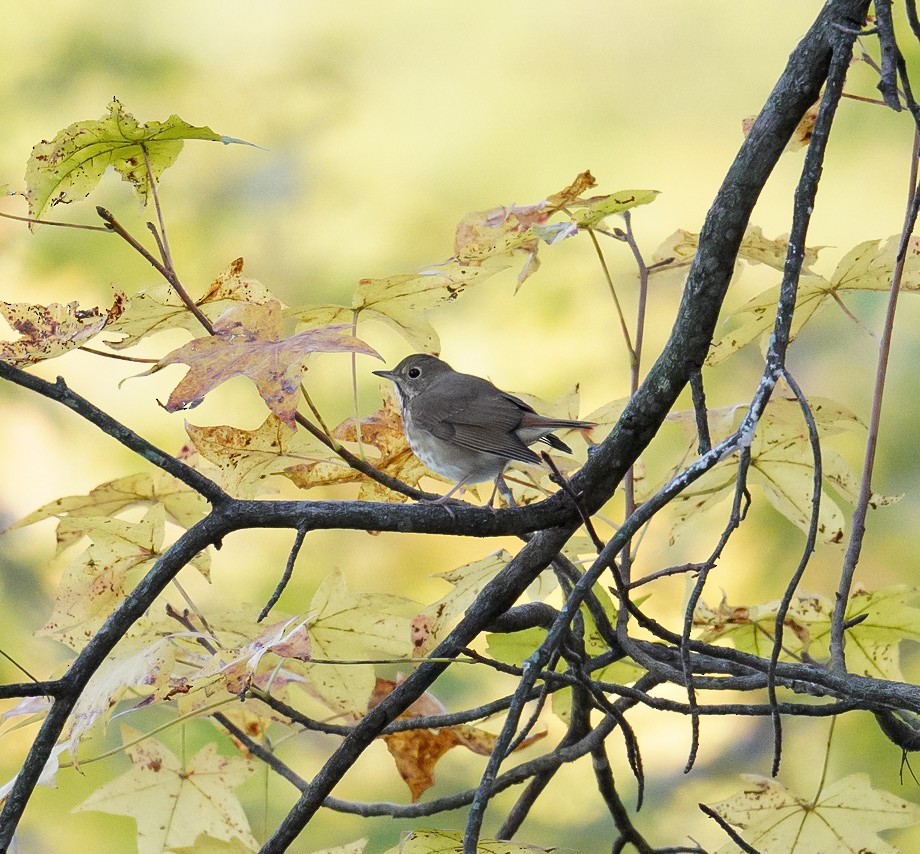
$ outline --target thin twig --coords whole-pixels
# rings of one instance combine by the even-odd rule
[[[715,821],[720,827],[730,838],[745,854],[761,854],[758,850],[749,844],[714,810],[706,804],[699,803],[698,806],[702,812]]]
[[[282,594],[293,573],[294,564],[303,544],[307,531],[307,527],[302,527],[297,530],[296,537],[289,554],[285,569],[275,589],[257,619],[257,622],[261,622],[267,616],[271,609],[276,603]]]
[[[867,438],[859,491],[851,522],[850,536],[843,562],[831,626],[830,650],[831,656],[830,667],[835,672],[841,674],[846,670],[844,651],[844,622],[853,577],[860,557],[865,529],[865,522],[872,496],[872,477],[879,434],[881,411],[899,293],[907,253],[900,250],[893,271],[886,314],[881,336]],[[915,133],[910,165],[909,185],[904,226],[902,230],[902,248],[912,233],[917,218],[918,180],[918,159],[920,155],[920,130]]]

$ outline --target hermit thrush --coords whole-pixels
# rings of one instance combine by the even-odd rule
[[[522,400],[499,389],[488,380],[454,371],[446,362],[425,353],[405,357],[392,371],[381,370],[372,372],[394,382],[400,406],[405,435],[413,451],[430,469],[455,481],[456,485],[438,501],[445,501],[463,486],[495,479],[496,487],[507,464],[511,461],[540,465],[540,457],[527,446],[540,440],[560,451],[571,453],[571,449],[551,431],[564,428],[588,429],[596,425],[590,422],[543,417]]]

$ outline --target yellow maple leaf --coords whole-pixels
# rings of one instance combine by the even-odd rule
[[[896,849],[884,842],[877,834],[878,830],[908,826],[920,821],[920,807],[884,791],[871,788],[868,774],[856,773],[833,783],[812,801],[798,796],[774,779],[755,775],[743,775],[748,784],[742,792],[711,806],[726,822],[742,829],[743,838],[763,854],[854,854],[871,851],[875,854],[897,854]],[[726,843],[716,854],[726,854],[739,850],[735,843]]]
[[[219,756],[214,744],[207,744],[184,765],[159,741],[148,738],[126,749],[132,764],[131,770],[98,789],[74,810],[79,811],[97,811],[131,817],[137,824],[139,854],[154,854],[193,844],[202,832],[218,840],[238,839],[252,850],[258,848],[239,800],[232,792],[254,771],[252,762],[240,756]],[[123,737],[126,742],[135,740],[140,734],[128,727],[123,727]]]
[[[293,461],[302,466],[312,465],[333,458],[333,453],[304,431],[291,432],[281,419],[270,413],[264,422],[253,432],[227,425],[202,427],[186,423],[186,430],[195,447],[202,456],[220,468],[220,484],[228,493],[241,498],[252,498],[266,491],[265,477],[291,467]]]

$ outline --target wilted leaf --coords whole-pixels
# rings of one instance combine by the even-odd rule
[[[213,743],[205,745],[184,767],[175,755],[156,739],[148,738],[126,749],[132,763],[132,769],[94,792],[86,801],[76,807],[74,811],[97,811],[131,817],[137,822],[138,854],[156,854],[179,847],[192,845],[202,833],[219,840],[230,841],[236,837],[253,851],[258,848],[243,810],[233,791],[255,770],[251,761],[238,756],[220,756]],[[125,741],[132,741],[141,734],[125,726],[122,734]]]
[[[106,312],[99,308],[81,309],[76,301],[66,304],[52,303],[47,306],[24,303],[0,302],[0,313],[13,329],[22,336],[16,341],[0,341],[0,359],[16,365],[28,365],[59,356],[84,345],[120,316],[128,304],[125,294],[115,289],[113,306]]]
[[[58,132],[51,142],[43,141],[34,146],[26,170],[27,196],[31,217],[42,218],[50,207],[83,199],[93,190],[109,166],[113,167],[124,180],[132,184],[141,200],[146,204],[150,188],[144,151],[149,161],[154,180],[177,159],[186,138],[222,142],[226,144],[243,141],[215,134],[210,128],[191,126],[174,114],[164,122],[140,123],[114,98],[102,119],[76,122]]]
[[[117,333],[125,337],[105,342],[111,349],[119,350],[135,345],[144,338],[158,332],[175,329],[184,329],[198,335],[201,330],[200,321],[189,310],[170,285],[160,284],[142,291],[133,297],[127,311],[116,321],[109,326],[107,331]],[[244,262],[242,258],[238,258],[212,282],[205,294],[195,302],[206,316],[212,320],[233,304],[244,303],[263,305],[276,298],[259,281],[242,276]]]
[[[135,523],[119,519],[86,516],[68,517],[60,523],[62,527],[72,523],[93,542],[78,561],[65,571],[57,589],[52,614],[39,634],[52,636],[76,649],[82,649],[126,595],[126,577],[129,570],[151,564],[159,554],[165,531],[165,513],[162,505],[153,505],[142,521]],[[74,536],[73,530],[64,532],[69,537]]]
[[[38,785],[55,787],[56,783],[56,778],[60,765],[60,754],[67,749],[67,744],[57,744],[52,749],[41,773],[37,781]],[[18,777],[18,773],[9,781],[0,787],[0,803],[4,803],[6,799],[13,787]]]
[[[920,820],[920,808],[885,791],[871,788],[868,774],[852,774],[832,784],[813,801],[798,796],[774,779],[753,775],[742,775],[749,783],[743,792],[711,806],[725,821],[741,829],[745,840],[763,854],[864,854],[897,854],[896,849],[884,842],[877,834],[880,830],[913,825]],[[726,854],[740,850],[732,842],[719,848],[717,854]]]
[[[152,642],[148,639],[130,638],[121,642],[116,649],[103,663],[93,675],[81,694],[68,721],[68,727],[65,733],[72,759],[76,762],[79,742],[98,720],[108,720],[116,704],[127,696],[136,698],[139,692],[142,696],[158,693],[164,695],[168,692],[171,674],[175,665],[175,651],[169,639],[160,639]]]
[[[307,625],[311,618],[293,617],[270,625],[262,630],[256,637],[237,647],[231,648],[222,647],[203,668],[194,675],[194,679],[206,679],[210,676],[219,674],[226,684],[227,690],[233,694],[240,694],[252,684],[265,654],[271,653],[278,659],[293,658],[308,662],[311,657],[311,645]]]
[[[467,724],[433,729],[418,729],[382,736],[402,778],[409,787],[412,794],[412,801],[416,802],[423,793],[434,784],[434,769],[441,756],[453,747],[463,746],[475,753],[488,756],[494,748],[497,736],[479,728]],[[425,693],[402,713],[397,719],[404,719],[446,714],[446,709],[431,693]],[[395,689],[401,680],[395,681],[377,678],[373,695],[368,704],[368,711],[376,706]],[[516,749],[521,749],[544,737],[547,733],[541,732],[524,739]]]
[[[295,462],[302,466],[313,465],[332,456],[331,452],[304,431],[291,432],[287,425],[271,412],[261,426],[252,432],[226,425],[209,427],[200,427],[186,423],[186,431],[201,455],[219,467],[221,474],[221,486],[229,493],[240,498],[252,498],[266,491],[264,481],[271,474],[278,473]]]
[[[417,486],[423,477],[443,478],[430,470],[412,453],[404,434],[399,410],[392,397],[388,395],[381,409],[360,421],[360,436],[365,448],[373,448],[378,452],[377,456],[368,455],[369,462],[382,471],[412,486]],[[300,488],[305,489],[320,486],[356,482],[361,483],[358,500],[377,501],[405,501],[406,497],[392,491],[348,466],[341,459],[328,454],[325,460],[297,464],[281,472]],[[346,420],[333,430],[334,437],[343,442],[357,442],[358,432],[352,418]]]
[[[342,322],[354,312],[363,317],[381,320],[396,329],[420,351],[437,353],[440,348],[438,336],[424,315],[432,308],[457,298],[466,288],[511,267],[524,258],[518,277],[518,286],[539,268],[538,248],[541,243],[552,245],[577,234],[580,227],[594,227],[606,216],[653,200],[656,191],[632,190],[581,199],[581,195],[597,183],[589,172],[583,172],[564,189],[535,204],[500,206],[467,214],[456,227],[453,257],[418,272],[360,281],[354,294],[351,309],[329,306],[303,310],[326,312],[331,318],[326,322]],[[548,221],[561,212],[565,218],[557,222]]]
[[[274,300],[264,305],[241,304],[228,309],[214,324],[214,335],[196,339],[164,357],[144,376],[171,364],[182,363],[189,365],[189,371],[170,396],[165,408],[170,411],[194,407],[216,386],[235,376],[244,375],[254,382],[260,395],[273,413],[293,430],[304,357],[313,352],[356,352],[380,358],[376,351],[350,334],[347,327],[337,326],[306,330],[283,338],[281,304]]]

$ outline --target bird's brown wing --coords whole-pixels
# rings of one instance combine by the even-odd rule
[[[506,395],[484,380],[475,385],[467,384],[463,392],[446,395],[435,389],[425,392],[425,406],[421,409],[414,407],[413,420],[421,427],[441,439],[454,442],[462,447],[525,463],[539,464],[540,458],[513,432],[519,427],[524,413],[534,413],[527,404],[510,395]],[[475,399],[475,415],[470,409]]]
[[[441,421],[439,438],[447,439],[467,449],[488,453],[506,459],[532,464],[540,464],[540,459],[514,432],[498,432],[492,427],[487,428],[477,425]]]

